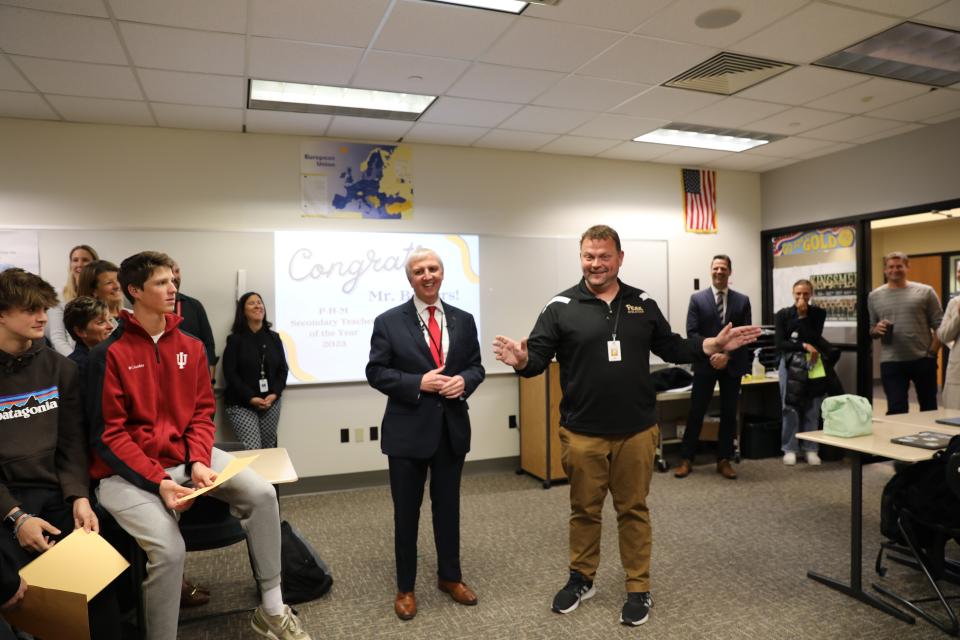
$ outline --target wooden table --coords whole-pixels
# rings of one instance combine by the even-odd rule
[[[848,583],[829,577],[811,570],[806,573],[808,577],[842,593],[909,623],[916,622],[913,617],[862,589],[862,466],[865,458],[877,457],[911,463],[929,459],[935,451],[892,443],[891,438],[914,434],[922,430],[929,430],[960,435],[960,428],[935,423],[937,417],[960,417],[960,410],[942,409],[938,411],[903,414],[888,416],[873,416],[873,434],[852,438],[844,438],[826,435],[823,431],[797,433],[798,439],[834,446],[852,452],[851,482],[850,574]]]

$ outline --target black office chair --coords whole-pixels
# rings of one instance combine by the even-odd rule
[[[945,545],[952,539],[960,540],[960,529],[955,520],[949,519],[951,509],[934,518],[929,511],[921,516],[908,504],[897,504],[898,515],[897,524],[901,539],[883,543],[877,558],[876,570],[882,577],[887,571],[882,565],[882,558],[885,550],[908,554],[913,557],[906,561],[890,555],[891,560],[921,569],[936,595],[931,597],[909,599],[874,583],[874,589],[954,637],[960,635],[960,621],[948,601],[960,599],[960,595],[945,596],[937,581],[957,582],[960,575],[957,564],[945,558]],[[954,496],[960,501],[960,453],[954,453],[946,461],[944,482]],[[939,602],[947,620],[938,617],[920,605],[929,602]]]

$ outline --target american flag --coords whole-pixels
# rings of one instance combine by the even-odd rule
[[[684,210],[685,228],[687,232],[700,233],[717,233],[716,188],[716,172],[707,170],[682,169],[682,178],[684,197]]]

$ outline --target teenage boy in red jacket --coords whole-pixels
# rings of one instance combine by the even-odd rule
[[[143,585],[147,640],[176,640],[185,550],[176,515],[190,505],[175,502],[192,491],[186,484],[199,488],[211,485],[233,457],[213,447],[215,428],[212,419],[215,406],[203,342],[177,329],[180,318],[173,313],[176,297],[171,258],[160,252],[141,252],[122,261],[118,279],[134,311],[124,315],[120,328],[90,353],[88,387],[94,456],[90,473],[101,480],[97,493],[100,502],[147,553],[147,577]],[[310,640],[295,614],[281,600],[279,511],[273,487],[248,468],[217,489],[213,496],[230,504],[245,530],[262,599],[250,625],[261,635],[275,640]]]

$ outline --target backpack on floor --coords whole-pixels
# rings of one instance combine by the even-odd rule
[[[281,547],[282,591],[284,602],[291,604],[305,603],[321,597],[329,591],[334,581],[328,566],[319,556],[314,548],[292,524],[285,520],[281,522]]]

